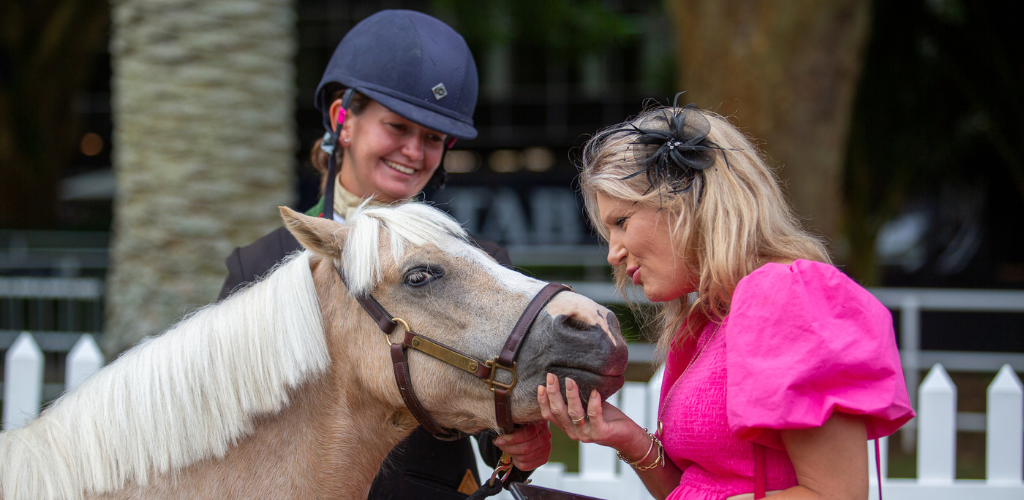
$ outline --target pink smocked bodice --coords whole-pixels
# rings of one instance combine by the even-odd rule
[[[729,429],[726,405],[726,337],[713,326],[703,333],[706,346],[690,367],[667,392],[662,411],[663,425],[663,442],[667,455],[678,465],[685,466],[680,486],[668,498],[674,500],[716,500],[737,494],[754,492],[754,443],[738,440]],[[797,484],[793,467],[785,452],[767,448],[766,459],[767,490],[784,489]]]
[[[667,455],[683,472],[680,484],[668,498],[674,500],[720,500],[733,495],[754,492],[754,442],[765,446],[767,491],[784,489],[797,484],[793,465],[786,452],[778,431],[819,427],[836,411],[863,416],[869,439],[890,435],[915,414],[911,411],[897,351],[890,313],[873,296],[831,265],[799,260],[787,265],[768,263],[741,280],[734,292],[730,312],[721,325],[709,325],[698,340],[690,340],[668,353],[661,396],[662,441]]]

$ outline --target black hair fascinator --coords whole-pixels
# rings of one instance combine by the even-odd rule
[[[630,148],[640,170],[621,179],[626,180],[644,174],[650,183],[650,190],[664,183],[671,186],[671,193],[676,194],[689,191],[702,172],[715,164],[717,152],[723,149],[707,138],[711,130],[710,122],[693,103],[683,107],[677,107],[674,102],[672,107],[661,110],[641,124],[632,124],[616,129],[610,132],[633,134],[637,136]],[[703,183],[699,183],[699,190],[703,190]]]

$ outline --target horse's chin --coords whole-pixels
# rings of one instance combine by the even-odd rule
[[[602,374],[583,369],[563,366],[552,366],[549,371],[558,377],[563,398],[566,398],[564,380],[569,377],[578,385],[580,398],[585,409],[592,391],[596,389],[604,401],[623,387],[625,379],[622,372],[615,374]]]

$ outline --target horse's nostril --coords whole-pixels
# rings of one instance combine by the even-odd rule
[[[563,316],[562,323],[566,328],[575,330],[584,331],[591,329],[592,325],[580,320],[573,316]]]

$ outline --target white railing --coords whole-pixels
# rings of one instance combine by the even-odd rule
[[[885,498],[891,500],[924,498],[935,499],[969,498],[983,500],[1024,499],[1022,472],[1024,466],[1024,390],[1018,377],[1010,365],[1003,365],[988,388],[986,420],[986,480],[955,480],[956,431],[957,427],[956,389],[942,365],[936,364],[918,390],[917,479],[889,479],[886,473],[887,439],[882,440],[882,473]],[[593,444],[582,444],[580,448],[580,473],[567,473],[563,464],[547,464],[532,475],[535,484],[607,499],[645,499],[650,498],[634,472],[617,461],[613,450]],[[4,430],[20,427],[38,416],[42,401],[44,358],[32,335],[26,332],[18,337],[6,353],[3,410],[3,426]],[[628,383],[608,402],[621,408],[627,415],[651,429],[655,428],[662,373],[660,369],[649,383]],[[68,388],[74,387],[104,365],[102,355],[91,335],[83,335],[68,355],[65,379]],[[478,457],[481,473],[490,471]],[[875,470],[873,449],[868,455],[872,461],[870,469]],[[511,499],[507,492],[497,498]]]
[[[2,429],[6,430],[19,428],[38,417],[42,404],[44,367],[45,359],[41,350],[31,334],[23,331],[12,344],[5,355],[4,383],[2,384],[3,402]],[[102,354],[92,336],[84,333],[69,352],[66,360],[65,381],[65,390],[74,388],[102,367],[104,362]]]
[[[0,329],[0,349],[6,349],[12,340],[3,341],[5,336],[16,337],[21,331],[30,330],[34,332],[46,331],[55,332],[97,332],[101,330],[104,290],[103,280],[96,278],[17,277],[0,277]],[[49,351],[44,340],[41,344],[44,351]]]
[[[1003,365],[988,389],[986,420],[986,480],[955,480],[956,420],[956,388],[940,363],[936,364],[920,386],[918,394],[917,461],[917,479],[887,478],[887,439],[881,439],[882,457],[881,469],[883,494],[886,500],[933,499],[1019,500],[1024,498],[1022,475],[1024,468],[1024,393],[1020,380],[1010,365]],[[541,467],[532,474],[533,484],[605,499],[626,500],[645,500],[651,498],[633,471],[617,461],[614,450],[592,444],[580,444],[580,473],[566,473],[564,464],[552,463]],[[657,427],[657,409],[662,373],[660,369],[647,384],[630,382],[608,401],[651,430]],[[868,444],[871,475],[870,498],[877,499],[873,442]],[[491,469],[478,457],[478,465],[482,475],[489,476]],[[504,500],[513,498],[506,491],[494,498]]]

